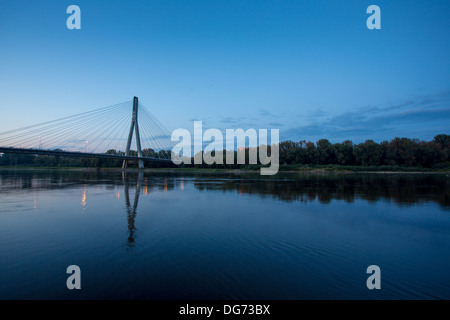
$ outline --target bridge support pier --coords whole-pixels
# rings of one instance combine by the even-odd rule
[[[133,130],[135,133],[135,137],[137,149],[138,157],[142,158],[143,157],[141,147],[139,131],[138,122],[138,97],[134,97],[133,102],[133,107],[132,120],[131,124],[126,148],[125,155],[128,156],[130,152],[130,148],[132,140],[133,134]],[[138,165],[140,169],[144,169],[144,163],[142,159],[138,159]],[[122,168],[127,168],[128,162],[128,160],[124,160],[123,163]]]

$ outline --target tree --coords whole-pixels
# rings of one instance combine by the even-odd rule
[[[337,143],[333,145],[334,152],[336,159],[337,164],[342,165],[354,165],[355,160],[354,158],[353,151],[354,147],[352,141],[347,140],[342,143]]]
[[[317,153],[317,159],[319,164],[330,164],[335,163],[335,158],[333,150],[330,141],[326,139],[321,139],[316,142],[317,149],[316,147]]]
[[[434,142],[440,144],[443,149],[446,148],[450,148],[450,135],[443,134],[439,134],[434,137]]]
[[[387,147],[386,153],[386,157],[389,163],[390,164],[404,166],[412,166],[416,165],[416,160],[415,156],[417,147],[417,142],[407,138],[399,138],[397,137],[390,141]]]
[[[353,152],[356,164],[366,166],[377,166],[382,164],[384,156],[384,152],[383,148],[372,140],[366,140],[365,142],[360,144],[356,145]]]

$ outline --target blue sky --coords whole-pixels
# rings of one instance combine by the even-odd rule
[[[319,0],[267,1],[220,1],[216,0],[164,1],[19,1],[0,2],[0,132],[130,100],[135,96],[171,131],[177,128],[193,129],[193,120],[204,120],[204,128],[279,128],[281,140],[317,140],[322,137],[337,142],[348,139],[359,142],[369,139],[379,141],[399,136],[428,140],[438,133],[450,133],[450,1]],[[382,30],[369,30],[366,26],[366,7],[376,3],[381,9]],[[81,9],[81,30],[67,30],[66,25],[66,7],[76,3]]]

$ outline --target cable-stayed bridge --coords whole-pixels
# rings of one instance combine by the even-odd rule
[[[144,168],[144,161],[170,162],[173,143],[170,139],[171,135],[165,127],[134,97],[133,100],[102,108],[42,123],[8,131],[0,132],[0,153],[11,153],[73,157],[119,159],[124,161],[122,167],[126,168],[130,160],[137,161],[139,168]]]

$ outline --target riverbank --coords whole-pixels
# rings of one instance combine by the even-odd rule
[[[450,169],[437,169],[406,167],[376,167],[322,166],[315,165],[313,166],[305,166],[294,168],[281,166],[279,172],[280,173],[297,173],[320,174],[330,173],[339,174],[361,173],[386,174],[450,174]],[[259,173],[259,168],[226,169],[216,168],[191,168],[187,167],[169,168],[147,168],[143,169],[133,168],[127,168],[127,169],[107,167],[102,168],[90,167],[49,167],[27,166],[5,166],[0,168],[0,170],[53,170],[76,171],[87,171],[91,172],[96,171],[118,171],[137,172],[141,171],[148,172],[162,172],[185,173],[232,173],[236,174],[255,173]]]

